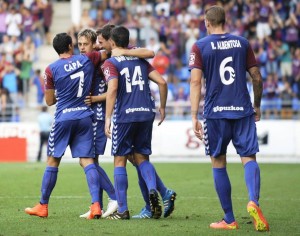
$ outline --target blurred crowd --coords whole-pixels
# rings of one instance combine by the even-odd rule
[[[188,70],[188,61],[189,53],[193,44],[196,40],[205,36],[204,13],[206,8],[215,4],[222,4],[226,10],[227,17],[226,28],[227,32],[245,37],[250,41],[258,61],[264,82],[264,91],[262,103],[263,118],[269,119],[286,118],[299,118],[300,109],[300,0],[294,0],[287,1],[281,0],[227,0],[222,1],[210,0],[191,0],[187,1],[179,0],[155,0],[151,1],[143,0],[93,0],[89,8],[83,9],[80,24],[71,28],[70,32],[73,36],[76,43],[76,33],[83,27],[97,28],[107,23],[126,26],[130,30],[131,44],[154,50],[156,55],[150,62],[164,77],[168,81],[169,91],[168,101],[171,117],[175,119],[188,118],[189,112],[189,82],[190,74]],[[252,86],[249,77],[249,93],[253,96]],[[157,95],[157,87],[151,86],[153,94]],[[205,94],[205,88],[202,93]]]
[[[26,106],[27,99],[31,84],[35,85],[37,93],[37,104],[42,105],[44,92],[43,80],[40,69],[33,71],[33,63],[38,60],[37,50],[43,43],[51,44],[50,28],[52,20],[53,11],[51,2],[47,0],[33,0],[27,1],[17,0],[0,0],[0,102],[0,110],[1,112],[0,121],[20,121],[20,116],[19,111]]]
[[[222,4],[226,10],[227,17],[226,28],[227,32],[245,37],[250,41],[258,61],[264,82],[264,91],[262,103],[263,118],[268,119],[298,119],[300,114],[300,0],[226,0],[220,1],[212,0],[91,0],[87,7],[83,8],[79,24],[71,27],[69,31],[73,38],[76,49],[77,43],[77,33],[83,28],[88,27],[98,29],[107,23],[126,26],[130,31],[131,44],[135,46],[144,47],[155,51],[156,55],[150,62],[164,77],[168,83],[169,91],[168,99],[169,109],[169,118],[176,119],[187,119],[190,113],[189,100],[189,85],[190,73],[188,69],[188,61],[189,53],[194,42],[206,35],[204,16],[205,9],[211,5]],[[36,58],[35,49],[33,49],[31,54],[24,52],[32,47],[25,46],[25,42],[35,48],[44,43],[50,43],[48,31],[51,24],[52,8],[51,2],[43,0],[32,0],[29,6],[22,4],[16,5],[13,0],[9,1],[1,1],[0,20],[0,50],[1,54],[0,77],[3,89],[7,88],[3,82],[8,72],[1,69],[5,63],[13,64],[11,71],[18,79],[17,90],[8,89],[13,101],[17,102],[18,98],[26,93],[26,85],[22,71],[22,65],[29,60],[32,64]],[[14,15],[18,14],[21,21],[25,23],[28,17],[32,17],[32,25],[27,27],[23,26],[11,27],[6,23],[9,15]],[[158,88],[151,84],[153,95],[157,96]],[[253,96],[252,86],[249,77],[249,94]],[[31,78],[38,77],[39,72],[31,72]],[[11,45],[9,50],[4,50],[6,43]],[[206,91],[203,87],[203,96]],[[80,53],[77,48],[75,53]]]

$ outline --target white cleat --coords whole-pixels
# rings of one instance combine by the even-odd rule
[[[80,215],[79,217],[82,218],[88,218],[90,214],[91,211],[89,209],[89,211],[85,213]]]
[[[80,215],[79,217],[82,218],[88,219],[88,218],[90,215],[91,211],[89,209],[89,211],[85,213]],[[103,216],[104,213],[104,210],[101,210]]]
[[[104,218],[105,218],[110,215],[117,211],[118,207],[118,204],[116,200],[113,200],[109,198],[108,200],[107,211],[106,209],[105,213],[103,213],[101,217]]]

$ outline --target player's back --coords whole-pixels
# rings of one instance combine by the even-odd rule
[[[204,117],[209,118],[239,118],[253,114],[253,109],[247,86],[247,80],[246,73],[248,68],[256,64],[256,60],[249,62],[249,50],[252,51],[247,40],[241,37],[229,34],[212,34],[198,41],[197,44],[201,53],[204,77],[206,80],[206,91]]]
[[[93,113],[90,107],[84,103],[84,98],[89,95],[94,74],[94,65],[88,57],[84,55],[74,55],[68,58],[60,59],[50,65],[49,67],[51,71],[56,93],[57,102],[56,106],[57,106],[55,117],[57,121],[67,120],[71,120],[80,119],[89,116]]]
[[[135,57],[130,57],[122,56],[120,57],[114,57],[109,59],[109,63],[110,61],[118,71],[118,91],[117,98],[115,106],[115,121],[118,123],[136,122],[147,121],[153,119],[155,115],[155,105],[151,93],[149,86],[149,81],[148,76],[152,69],[150,65],[146,60]]]

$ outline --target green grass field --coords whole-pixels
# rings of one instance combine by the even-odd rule
[[[239,164],[228,164],[228,171],[231,179],[233,204],[236,218],[241,228],[236,231],[218,231],[207,228],[210,223],[221,219],[223,214],[214,189],[210,164],[192,163],[187,164],[179,163],[168,164],[164,163],[155,163],[156,169],[167,186],[177,191],[177,197],[175,210],[169,218],[142,220],[116,221],[102,220],[90,220],[80,219],[79,215],[87,211],[90,204],[90,199],[84,173],[78,164],[70,164],[61,162],[57,184],[52,194],[49,205],[49,217],[45,219],[31,216],[24,214],[24,208],[32,206],[39,201],[41,180],[46,163],[38,164],[34,163],[18,164],[0,164],[0,236],[17,236],[46,235],[69,236],[78,235],[82,236],[89,235],[201,235],[255,235],[259,234],[270,235],[300,235],[300,187],[299,183],[300,177],[300,164],[260,164],[262,181],[261,198],[260,203],[264,213],[270,224],[270,232],[264,233],[255,232],[246,208],[248,200],[243,174],[243,167]],[[128,202],[131,215],[138,213],[143,206],[143,202],[137,182],[136,170],[129,164],[127,168],[129,181]],[[110,163],[102,164],[111,178],[114,168]],[[105,193],[104,198],[106,207],[107,199]]]

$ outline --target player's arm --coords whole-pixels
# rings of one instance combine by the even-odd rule
[[[201,89],[202,85],[201,83],[203,74],[202,70],[195,68],[194,67],[191,71],[190,93],[191,109],[191,114],[193,126],[193,130],[197,138],[201,140],[203,139],[203,133],[202,124],[199,122],[198,117],[199,105],[201,97]]]
[[[103,94],[95,96],[90,96],[92,95],[86,96],[84,101],[86,105],[90,106],[93,103],[104,102],[106,99],[106,93],[103,93]]]
[[[155,55],[154,51],[146,48],[136,48],[130,49],[120,48],[116,48],[112,50],[112,56],[131,56],[145,59],[149,58],[153,58]]]
[[[158,124],[159,126],[164,120],[166,115],[165,114],[166,103],[167,99],[168,91],[167,83],[166,82],[158,71],[154,70],[150,72],[148,76],[149,76],[150,80],[151,80],[158,85],[159,89],[160,99],[160,105],[159,110],[161,117],[161,118]]]
[[[250,75],[252,79],[254,96],[254,108],[256,113],[255,117],[256,121],[259,121],[261,117],[261,113],[260,109],[262,96],[263,90],[263,86],[262,77],[259,69],[257,66],[253,66],[255,67],[252,67],[248,70]]]
[[[105,126],[105,133],[108,138],[111,138],[111,130],[110,132],[111,124],[111,120],[115,103],[116,101],[118,86],[118,72],[112,63],[108,61],[105,61],[101,68],[105,77],[105,79],[107,82],[106,102]]]
[[[55,95],[55,90],[53,89],[46,89],[45,92],[45,98],[46,104],[49,106],[51,106],[57,103],[55,102],[57,101]]]
[[[105,129],[105,133],[108,138],[111,138],[111,133],[110,129],[111,123],[111,119],[113,112],[114,105],[116,100],[118,85],[118,80],[116,79],[110,79],[108,83],[108,87],[106,99],[106,108]]]
[[[257,65],[257,64],[254,53],[250,45],[250,43],[247,49],[247,69],[252,79],[253,88],[254,96],[254,104],[253,104],[255,111],[255,120],[258,121],[260,120],[261,116],[260,105],[261,107],[261,101],[263,90],[263,86],[262,77],[258,66]]]
[[[52,73],[49,67],[47,67],[45,71],[44,77],[45,89],[45,100],[47,105],[50,106],[54,105],[57,102],[55,94],[54,82],[53,78]]]

